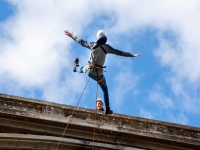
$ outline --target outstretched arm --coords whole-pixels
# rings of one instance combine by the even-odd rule
[[[72,33],[67,30],[63,31],[66,33],[64,34],[70,37],[76,41],[78,43],[85,47],[90,49],[94,46],[94,42],[87,42],[81,39],[76,36],[72,35],[74,34]]]
[[[136,54],[132,54],[128,52],[121,51],[113,48],[113,47],[108,44],[105,44],[105,47],[108,53],[116,54],[116,55],[128,57],[134,57],[141,56],[141,53]]]

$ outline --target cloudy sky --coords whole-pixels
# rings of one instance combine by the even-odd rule
[[[89,58],[90,52],[87,48],[82,47],[64,34],[66,29],[84,40],[92,42],[96,40],[96,32],[101,29],[105,30],[108,39],[107,43],[117,49],[133,53],[142,53],[142,56],[134,58],[121,57],[116,55],[107,55],[105,75],[109,91],[111,107],[115,113],[147,118],[200,127],[200,40],[200,0],[141,0],[128,0],[124,1],[118,0],[103,0],[99,1],[87,0],[82,1],[76,0],[8,0],[0,0],[0,93],[8,94],[37,99],[75,106],[88,80],[87,75],[72,72],[73,60],[78,56],[81,65],[86,65]],[[90,80],[88,85],[79,104],[80,107],[91,108],[95,108],[96,88],[96,81]],[[98,97],[104,97],[100,88],[98,90]]]

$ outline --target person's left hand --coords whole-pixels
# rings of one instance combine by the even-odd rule
[[[71,33],[67,30],[63,32],[65,32],[65,36],[66,35],[70,37],[74,36],[73,35],[73,33]]]

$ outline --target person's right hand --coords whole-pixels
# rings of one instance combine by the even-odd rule
[[[139,54],[133,54],[133,57],[141,56],[141,53],[137,53]]]
[[[66,33],[64,34],[70,37],[74,36],[73,35],[73,33],[71,33],[67,30],[63,31]]]

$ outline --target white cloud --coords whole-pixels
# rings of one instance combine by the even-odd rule
[[[163,95],[163,91],[161,87],[159,86],[157,86],[154,91],[152,89],[149,94],[149,98],[148,101],[150,101],[154,103],[154,106],[157,106],[158,104],[158,108],[161,109],[167,109],[171,108],[172,110],[174,103],[173,105],[173,101],[168,97],[164,94]]]
[[[156,0],[154,1],[128,1],[125,3],[115,2],[114,5],[115,13],[117,14],[118,18],[115,26],[111,28],[112,32],[116,31],[120,34],[123,34],[131,30],[140,31],[138,30],[147,27],[151,27],[159,31],[158,37],[160,44],[159,48],[155,51],[155,55],[160,58],[162,64],[169,67],[173,73],[173,75],[177,75],[178,77],[185,78],[190,82],[194,83],[199,82],[200,78],[200,59],[198,59],[200,56],[200,47],[199,40],[200,32],[199,25],[200,27],[200,22],[198,18],[200,17],[199,7],[200,1],[190,1],[186,0],[182,1],[170,1],[172,0],[160,1]],[[161,35],[168,31],[172,31],[177,38],[176,41],[176,47],[172,47],[170,40],[174,39],[167,39]]]
[[[69,44],[74,41],[64,35],[64,29],[72,29],[78,33],[83,29],[83,27],[89,23],[91,19],[85,20],[85,16],[89,15],[89,11],[83,6],[90,3],[79,2],[79,6],[76,1],[70,2],[58,1],[21,1],[15,0],[17,1],[10,1],[16,8],[15,14],[8,20],[1,24],[1,31],[0,40],[5,42],[0,44],[1,47],[0,52],[0,77],[1,75],[0,84],[9,84],[11,89],[15,86],[16,90],[26,88],[26,90],[30,90],[39,89],[43,91],[43,98],[52,101],[58,101],[62,102],[65,97],[69,101],[73,101],[76,93],[80,93],[82,89],[80,85],[86,80],[72,73],[72,64],[73,60],[72,55],[75,53],[71,49]],[[76,13],[77,10],[83,13]],[[19,85],[16,88],[15,84]],[[9,82],[14,82],[10,84]]]

